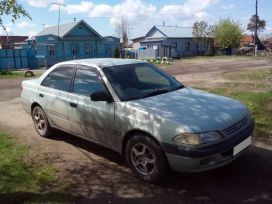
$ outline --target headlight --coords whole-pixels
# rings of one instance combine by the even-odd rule
[[[178,144],[183,144],[196,145],[208,143],[216,141],[222,139],[223,137],[220,133],[216,132],[210,132],[206,133],[200,133],[196,134],[190,133],[183,133],[173,138],[173,141]]]

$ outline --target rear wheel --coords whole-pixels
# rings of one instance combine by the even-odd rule
[[[137,135],[128,140],[126,147],[126,159],[129,166],[136,175],[141,179],[148,182],[152,183],[156,183],[163,179],[167,173],[169,168],[168,167],[168,163],[165,155],[162,149],[155,141],[148,137],[143,135]]]
[[[53,131],[48,121],[45,113],[40,106],[36,106],[33,110],[32,113],[32,117],[34,124],[34,126],[39,135],[46,138],[51,136]]]

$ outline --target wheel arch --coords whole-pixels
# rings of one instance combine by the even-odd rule
[[[32,114],[35,107],[38,106],[42,108],[40,104],[36,102],[33,102],[31,105],[31,114]]]
[[[151,134],[143,130],[139,129],[135,129],[128,131],[124,136],[124,138],[122,142],[122,146],[121,153],[122,157],[125,158],[125,154],[127,142],[129,141],[129,139],[138,134],[140,134],[148,137],[154,141],[163,149],[159,141]]]

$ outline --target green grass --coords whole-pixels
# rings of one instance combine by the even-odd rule
[[[10,202],[14,203],[21,202],[21,200],[29,201],[38,200],[45,200],[42,198],[52,195],[58,195],[59,201],[61,196],[56,193],[60,190],[63,190],[65,183],[59,184],[58,189],[55,184],[60,182],[57,181],[56,172],[53,166],[41,160],[37,161],[32,161],[28,159],[28,148],[25,146],[17,144],[14,139],[5,133],[0,132],[0,203],[5,202]],[[54,200],[58,200],[56,197]]]
[[[227,56],[229,55],[222,55],[220,56],[202,56],[188,57],[184,58],[187,59],[193,60],[198,59],[243,59],[258,60],[263,60],[266,58],[262,56],[256,56],[258,57],[252,56],[247,56],[233,55]]]
[[[1,70],[0,73],[0,79],[9,79],[22,77],[31,77],[28,73],[27,76],[25,76],[25,71],[15,71],[5,70]],[[42,75],[44,72],[44,70],[32,70],[33,74],[34,72],[34,77],[38,77]]]
[[[0,79],[3,78],[11,78],[24,77],[24,72],[20,71],[11,71],[3,70],[1,71],[0,72]]]
[[[263,140],[268,143],[272,144],[272,68],[267,69],[249,70],[231,72],[223,75],[228,81],[219,87],[211,88],[205,90],[207,91],[239,100],[247,105],[253,116],[255,120],[255,135],[256,139]]]

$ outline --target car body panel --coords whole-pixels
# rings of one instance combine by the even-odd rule
[[[114,103],[102,102],[95,102],[91,101],[90,97],[83,96],[70,93],[70,102],[76,104],[76,108],[69,106],[69,122],[71,131],[99,142],[103,143],[108,146],[115,147],[115,140],[116,132],[114,126]]]
[[[43,109],[47,115],[49,121],[51,125],[63,128],[63,129],[70,130],[69,123],[69,115],[68,111],[69,97],[69,93],[67,92],[54,89],[43,86],[40,86],[38,90],[38,98],[37,102]]]

